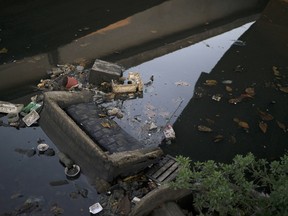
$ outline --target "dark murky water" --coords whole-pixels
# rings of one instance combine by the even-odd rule
[[[52,148],[57,151],[56,147],[46,135],[40,127],[25,128],[19,130],[9,127],[1,127],[1,145],[0,170],[1,174],[0,189],[0,214],[13,212],[14,210],[22,207],[25,201],[30,199],[39,201],[40,207],[39,215],[48,214],[53,215],[52,206],[57,206],[63,209],[65,215],[87,215],[89,206],[93,204],[97,201],[97,193],[94,188],[90,185],[85,176],[81,175],[78,179],[72,180],[67,179],[64,173],[64,167],[61,165],[57,156],[48,156],[41,154],[37,151],[38,139],[44,140]],[[24,154],[19,153],[18,149],[28,150],[33,148],[36,149],[36,154],[30,157]],[[62,181],[68,180],[68,184],[56,186],[51,186],[50,183],[56,181]],[[86,198],[77,192],[83,189],[89,193]]]
[[[134,136],[139,139],[144,140],[149,144],[153,143],[158,145],[163,137],[157,132],[150,132],[142,126],[152,121],[160,128],[169,123],[173,124],[176,120],[193,95],[194,86],[202,71],[209,72],[215,65],[226,51],[242,33],[248,29],[251,23],[241,27],[220,35],[144,63],[129,69],[127,71],[136,71],[140,73],[144,82],[148,82],[150,77],[154,75],[154,80],[152,84],[145,87],[143,98],[125,101],[122,108],[125,115],[124,120],[118,120],[118,123]],[[29,157],[14,150],[17,149],[29,149],[36,148],[38,139],[42,139],[57,152],[57,148],[45,134],[40,127],[35,127],[16,130],[15,128],[1,127],[0,133],[2,141],[0,147],[1,152],[0,165],[1,178],[0,185],[0,214],[6,212],[11,212],[16,208],[21,206],[28,198],[36,198],[40,200],[42,212],[50,212],[51,208],[56,205],[64,209],[65,215],[87,215],[88,207],[97,201],[97,195],[96,191],[89,183],[85,176],[81,175],[79,179],[73,180],[68,180],[69,184],[58,186],[52,186],[48,183],[52,181],[65,180],[64,167],[60,164],[57,156],[36,155]],[[73,197],[79,188],[84,188],[89,191],[87,199],[80,195]]]

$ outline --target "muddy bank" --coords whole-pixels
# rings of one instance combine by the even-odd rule
[[[287,47],[288,29],[287,2],[283,1],[271,1],[259,20],[239,39],[246,44],[242,46],[232,46],[213,69],[210,73],[203,73],[196,84],[194,92],[194,96],[175,123],[174,126],[177,136],[177,142],[164,148],[166,152],[175,155],[181,154],[186,156],[190,156],[192,160],[206,160],[210,159],[227,162],[231,160],[235,154],[244,154],[248,152],[253,152],[256,156],[274,159],[282,155],[287,149],[287,142],[288,135],[284,129],[282,124],[287,126],[288,122],[287,109],[288,94],[279,89],[287,86],[288,65],[287,64],[288,56]],[[229,103],[229,99],[238,98],[241,94],[245,94],[245,89],[249,87],[254,89],[255,95],[236,104]],[[212,128],[212,132],[202,132],[197,129],[200,124]],[[245,122],[249,125],[249,129],[241,127],[235,120],[235,118]],[[267,120],[262,118],[261,111],[273,116],[273,119]],[[211,86],[204,85],[207,80],[216,80],[218,84]],[[263,132],[259,125],[262,122],[267,125],[267,131]],[[223,80],[232,80],[232,84],[222,84]],[[211,99],[215,95],[220,96],[220,101]],[[222,136],[219,142],[215,142],[217,136]],[[231,87],[231,92],[227,91],[227,86]],[[275,66],[279,72],[275,72]]]

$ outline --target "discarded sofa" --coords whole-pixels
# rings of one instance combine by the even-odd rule
[[[163,153],[159,147],[141,147],[128,150],[124,148],[123,151],[118,151],[112,152],[104,149],[84,130],[65,112],[65,109],[74,105],[85,103],[93,102],[93,94],[88,91],[75,92],[57,91],[44,93],[44,104],[40,121],[41,126],[49,137],[57,146],[60,151],[68,155],[73,161],[79,165],[84,174],[93,179],[96,178],[100,178],[110,182],[116,177],[129,175],[139,171],[156,162]]]

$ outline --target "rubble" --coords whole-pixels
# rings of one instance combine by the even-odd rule
[[[94,63],[90,72],[89,78],[89,82],[95,85],[99,85],[104,82],[109,82],[114,79],[114,80],[118,80],[122,75],[123,69],[121,66],[105,61],[98,59],[96,59]]]
[[[19,113],[22,109],[24,105],[22,104],[14,104],[9,102],[1,101],[0,102],[0,113],[7,113],[5,114],[12,113]]]
[[[142,92],[143,90],[143,83],[142,81],[139,73],[131,72],[128,73],[127,84],[116,84],[114,80],[110,81],[112,82],[112,89],[113,93],[128,93]]]

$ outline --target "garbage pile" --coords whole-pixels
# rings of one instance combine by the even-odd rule
[[[96,59],[92,67],[87,70],[85,62],[78,65],[74,65],[68,64],[64,65],[60,65],[48,71],[49,79],[40,80],[40,82],[37,86],[40,91],[80,91],[85,90],[92,91],[94,95],[93,102],[103,110],[103,115],[108,116],[113,119],[118,123],[123,123],[124,127],[131,127],[135,132],[132,136],[138,135],[136,139],[141,140],[145,145],[151,143],[170,143],[176,136],[171,124],[167,120],[167,124],[162,126],[157,125],[155,121],[155,113],[152,106],[149,104],[145,105],[146,110],[144,114],[147,115],[147,120],[142,120],[140,116],[134,116],[128,111],[123,111],[123,103],[127,100],[131,100],[139,98],[143,98],[143,92],[150,87],[154,80],[154,76],[151,76],[149,80],[144,83],[141,78],[140,73],[136,72],[128,72],[128,76],[124,78],[123,74],[124,68],[116,64],[102,60]],[[121,122],[116,119],[125,119],[128,123]],[[134,129],[136,123],[139,123],[137,129],[137,133]],[[109,125],[101,125],[106,128],[109,128]]]
[[[140,202],[143,197],[151,191],[158,187],[158,186],[154,181],[150,180],[142,173],[138,173],[137,175],[131,176],[124,178],[116,180],[115,184],[112,186],[104,193],[99,194],[99,201],[90,206],[89,210],[91,214],[96,214],[100,216],[108,216],[117,215],[122,216],[128,215],[137,203]]]
[[[31,98],[31,102],[25,106],[23,105],[25,104],[15,104],[8,102],[4,101],[0,101],[0,113],[4,114],[7,119],[6,123],[1,117],[0,122],[0,126],[10,126],[18,128],[29,127],[34,124],[36,124],[38,120],[40,117],[39,113],[41,112],[43,105],[43,99],[44,99],[42,94],[38,95],[36,95],[32,97]]]

